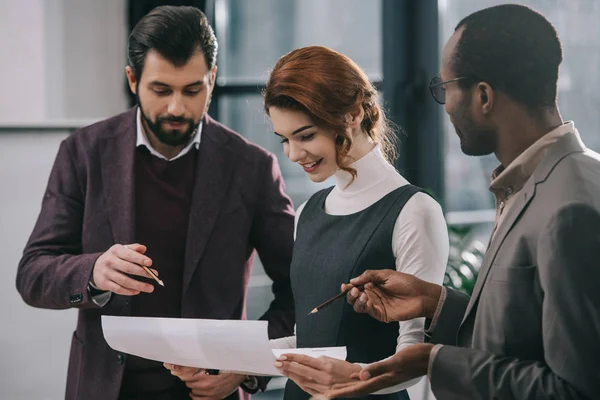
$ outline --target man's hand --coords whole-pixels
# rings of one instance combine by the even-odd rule
[[[206,400],[206,398],[222,399],[228,396],[237,390],[239,386],[244,380],[246,376],[237,374],[225,373],[220,373],[217,375],[207,375],[206,369],[191,367],[187,367],[164,363],[164,366],[171,371],[171,373],[186,383],[186,386],[192,390],[191,395],[191,399],[199,399]]]
[[[429,360],[433,345],[420,343],[400,350],[396,355],[387,360],[369,365],[353,376],[356,380],[350,382],[334,385],[333,388],[325,393],[327,398],[345,397],[354,397],[365,396],[391,386],[397,385],[422,376],[427,375]]]
[[[347,295],[348,302],[353,305],[356,312],[369,314],[374,318],[383,322],[404,321],[420,317],[432,318],[440,298],[442,287],[419,279],[412,275],[390,270],[369,270],[349,282],[354,286]],[[342,291],[346,290],[348,285],[343,284]]]
[[[98,258],[94,266],[92,277],[92,282],[98,289],[106,291],[111,291],[117,294],[130,296],[137,295],[141,292],[151,293],[154,289],[154,285],[136,280],[127,275],[135,275],[148,278],[148,275],[140,265],[144,265],[148,267],[152,264],[152,260],[143,254],[146,252],[146,246],[138,244],[125,245],[115,244]],[[152,268],[153,273],[158,277],[158,272]]]
[[[324,394],[328,390],[332,389],[335,384],[347,383],[352,380],[352,375],[361,371],[361,366],[346,361],[325,357],[314,358],[306,355],[296,354],[283,354],[275,363],[275,367],[285,376],[292,380],[304,391],[312,395]]]

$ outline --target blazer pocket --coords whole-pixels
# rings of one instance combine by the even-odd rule
[[[490,274],[490,280],[496,282],[509,282],[530,281],[534,276],[536,272],[537,267],[536,265],[522,266],[510,266],[510,267],[499,265],[493,265]]]
[[[79,387],[82,368],[84,345],[75,332],[74,332],[72,336],[71,348],[70,352],[67,379],[67,384],[65,398],[67,400],[75,400],[79,399]]]

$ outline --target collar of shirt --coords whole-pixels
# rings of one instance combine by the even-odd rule
[[[149,151],[153,155],[161,159],[169,161],[173,161],[187,154],[194,146],[198,149],[200,144],[202,128],[202,122],[198,125],[196,133],[193,138],[183,150],[179,154],[174,157],[170,159],[167,158],[156,150],[150,143],[144,131],[141,118],[141,111],[138,106],[136,117],[136,147],[145,146]]]
[[[361,158],[356,161],[350,166],[356,170],[357,174],[353,181],[352,176],[349,172],[339,169],[334,175],[336,193],[343,197],[353,197],[362,192],[368,192],[392,176],[398,176],[398,174],[393,166],[387,161],[382,152],[380,144],[376,144],[372,150]],[[352,185],[348,185],[351,181]]]
[[[548,148],[555,143],[566,134],[572,132],[578,135],[573,122],[569,121],[551,131],[540,138],[516,158],[505,168],[501,165],[494,170],[491,177],[490,191],[498,198],[505,199],[517,192],[523,187],[544,156]]]

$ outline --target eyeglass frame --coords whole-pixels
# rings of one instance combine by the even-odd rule
[[[434,88],[439,86],[442,85],[462,80],[467,79],[474,79],[473,77],[465,76],[452,79],[443,82],[439,76],[436,76],[431,79],[429,86],[430,92],[435,101],[439,104],[444,105],[445,103],[445,98],[443,102],[438,99],[434,93]],[[439,82],[434,82],[435,79],[439,80]],[[445,88],[443,88],[444,90],[445,92]]]

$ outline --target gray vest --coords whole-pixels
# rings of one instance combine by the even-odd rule
[[[365,314],[355,313],[350,305],[344,300],[333,303],[316,314],[307,315],[313,308],[339,293],[340,285],[359,275],[368,269],[395,269],[395,258],[391,247],[394,226],[400,212],[408,200],[421,189],[411,185],[406,185],[391,192],[364,210],[353,214],[337,216],[326,214],[324,210],[325,199],[333,188],[322,190],[313,195],[304,207],[298,223],[291,267],[291,281],[295,302],[297,347],[314,347],[347,346],[347,361],[352,362],[372,363],[388,357],[395,353],[399,331],[399,323],[382,323]],[[311,397],[290,380],[286,385],[285,400],[307,399]],[[376,399],[409,399],[406,391],[386,395],[376,395]]]

